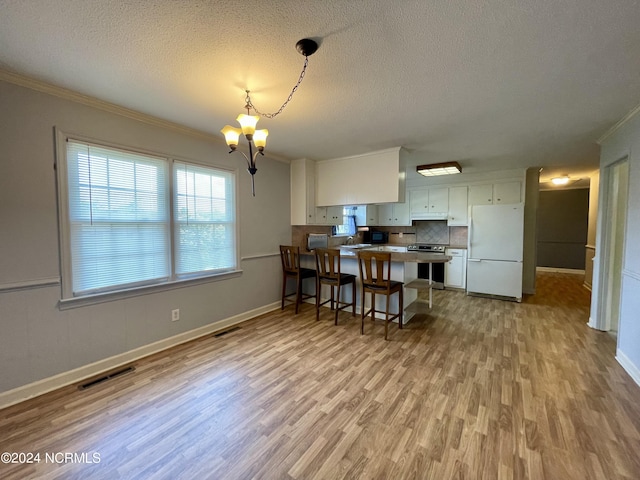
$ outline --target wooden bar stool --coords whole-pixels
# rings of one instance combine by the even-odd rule
[[[292,246],[280,245],[280,251],[283,273],[282,290],[281,309],[284,309],[285,301],[295,303],[295,313],[298,313],[299,306],[302,301],[308,298],[315,298],[317,295],[303,294],[302,289],[302,283],[304,279],[317,277],[314,269],[300,267],[300,255],[298,246]],[[288,277],[294,279],[296,288],[294,293],[286,294],[287,281]],[[290,297],[295,295],[295,300],[290,299]]]
[[[335,325],[338,325],[338,317],[339,311],[351,306],[352,308],[352,317],[356,314],[355,306],[356,292],[356,276],[352,274],[341,273],[340,268],[340,250],[319,248],[315,250],[317,279],[316,288],[316,320],[319,320],[320,307],[331,301],[331,310],[334,311],[334,288],[338,290],[335,296]],[[352,284],[352,302],[345,302],[340,300],[341,286]],[[321,303],[321,289],[322,285],[328,285],[330,288],[330,298]]]
[[[387,340],[389,322],[397,318],[399,322],[399,329],[403,328],[402,320],[403,312],[403,283],[399,281],[395,281],[391,280],[391,252],[382,252],[361,250],[357,253],[360,277],[362,285],[361,304],[361,334],[364,334],[364,320],[367,315],[371,314],[372,321],[375,321],[375,313],[385,313],[385,340]],[[375,294],[386,295],[386,308],[385,312],[375,309]],[[390,312],[390,298],[393,293],[398,293],[399,305],[398,313],[392,315]],[[365,312],[365,293],[371,293],[371,309]]]

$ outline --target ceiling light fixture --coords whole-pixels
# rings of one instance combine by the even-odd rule
[[[554,185],[558,185],[559,186],[568,184],[570,180],[568,176],[564,175],[566,176],[559,177],[555,177],[551,179],[551,181]]]
[[[298,80],[287,99],[282,105],[279,110],[274,113],[261,113],[253,104],[250,97],[250,91],[246,89],[245,107],[247,114],[241,114],[236,118],[242,128],[237,128],[227,125],[221,130],[225,137],[226,142],[230,149],[229,153],[236,151],[239,141],[240,134],[243,134],[247,140],[249,148],[249,156],[240,151],[247,161],[247,169],[251,176],[252,190],[253,197],[255,194],[255,187],[254,176],[257,171],[255,160],[258,154],[263,155],[264,149],[266,145],[266,139],[268,135],[268,129],[256,130],[256,126],[260,116],[268,118],[273,118],[282,112],[292,98],[304,78],[308,62],[308,57],[317,51],[318,45],[316,41],[309,39],[301,39],[296,44],[296,48],[299,53],[305,56],[304,64]],[[253,150],[253,145],[257,150],[254,154]],[[251,115],[252,110],[258,115]]]
[[[420,165],[416,167],[416,171],[420,174],[424,176],[434,176],[455,174],[459,174],[462,170],[460,165],[456,162],[443,162],[445,163],[440,163],[424,165]]]

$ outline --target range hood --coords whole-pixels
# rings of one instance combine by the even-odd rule
[[[421,213],[417,214],[413,213],[411,215],[411,220],[448,220],[448,212],[430,213]]]

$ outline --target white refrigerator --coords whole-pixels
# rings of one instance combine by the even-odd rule
[[[524,204],[501,204],[499,205],[474,205],[470,207],[470,213],[468,234],[467,293],[476,293],[506,297],[512,297],[518,301],[522,300],[522,268],[523,248]]]

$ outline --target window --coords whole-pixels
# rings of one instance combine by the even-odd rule
[[[213,275],[236,270],[235,174],[229,171],[67,139],[65,161],[59,178],[61,185],[61,211],[63,218],[61,228],[63,253],[63,297],[68,298],[129,289],[141,286],[161,284],[183,279]]]
[[[335,231],[335,235],[355,235],[357,231],[356,224],[356,207],[352,206],[344,206],[343,209],[343,222],[341,225],[337,225]]]
[[[235,268],[235,210],[233,194],[233,173],[218,171],[208,168],[175,162],[174,167],[176,194],[174,198],[175,204],[174,210],[176,257],[175,266],[177,275],[185,275],[208,271],[220,271]]]

